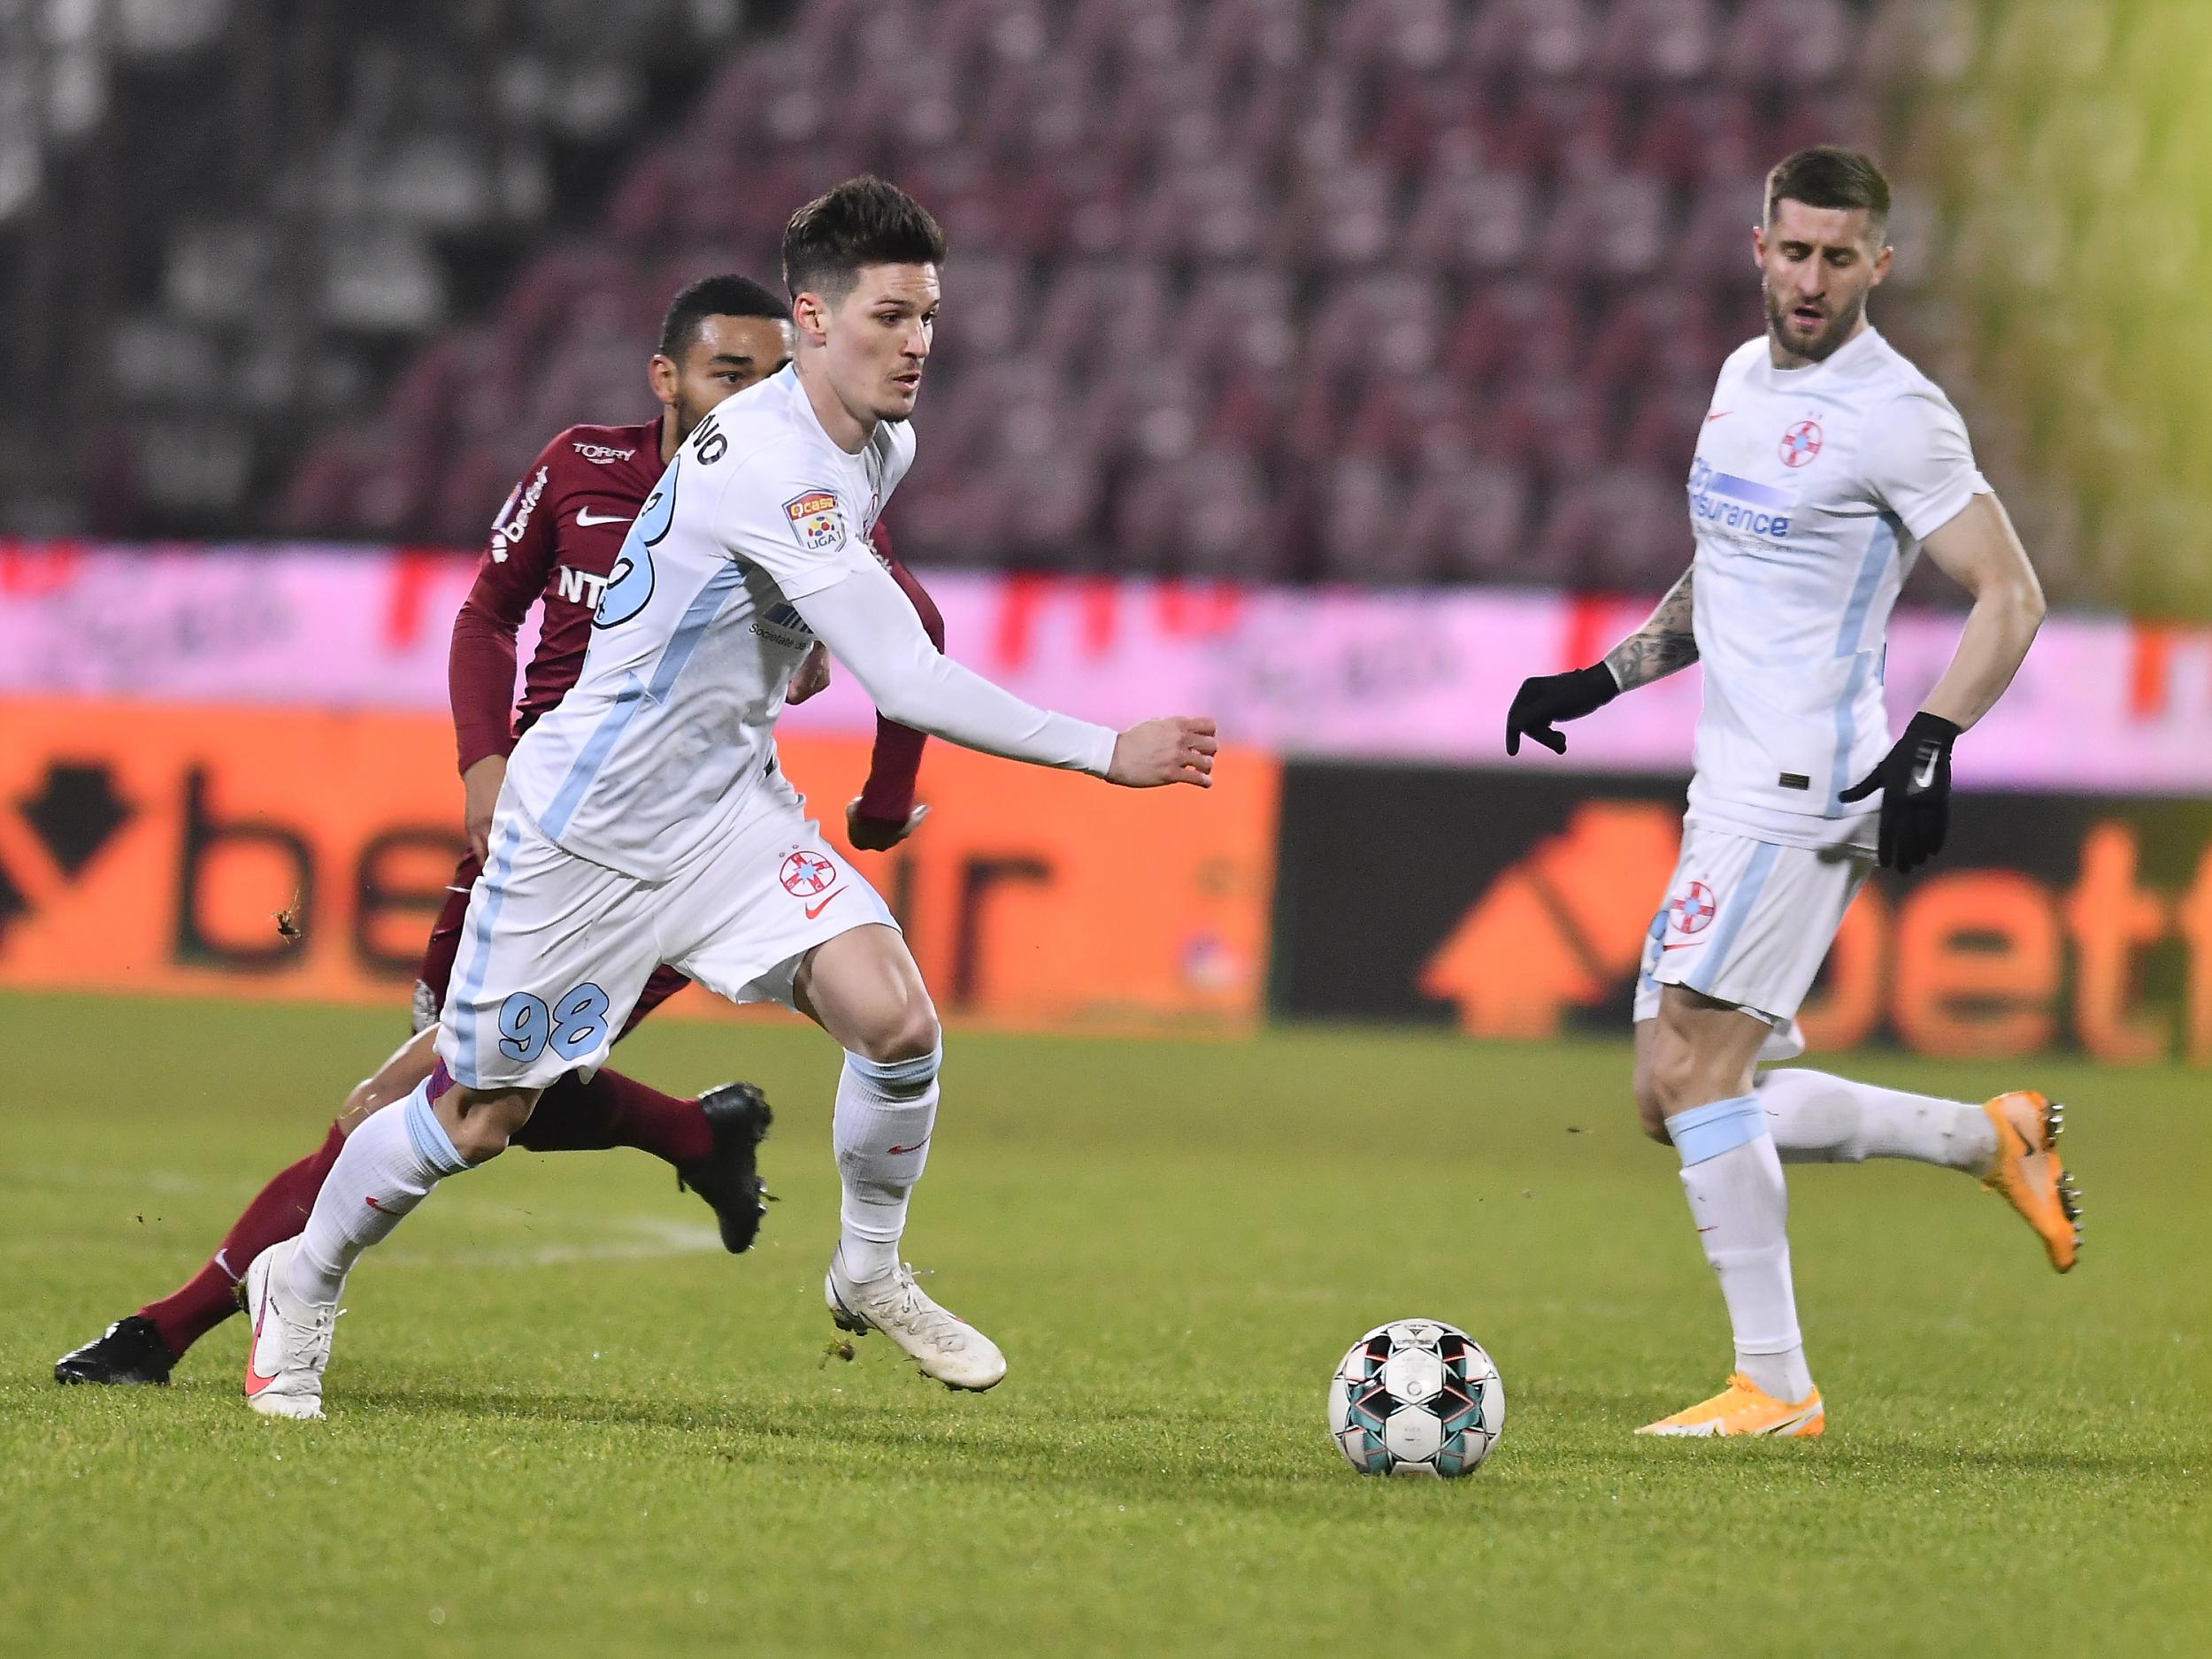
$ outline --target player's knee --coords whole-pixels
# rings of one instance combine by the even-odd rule
[[[511,1142],[513,1133],[521,1126],[518,1122],[512,1127],[480,1111],[465,1118],[460,1126],[449,1133],[456,1152],[464,1162],[472,1167],[488,1162],[503,1153]]]
[[[503,1152],[528,1119],[535,1100],[535,1091],[508,1091],[494,1094],[480,1094],[457,1087],[447,1098],[450,1110],[440,1110],[439,1116],[457,1154],[472,1167],[484,1163]]]
[[[942,1033],[933,1004],[926,994],[914,993],[881,1010],[855,1046],[855,1051],[869,1060],[889,1063],[916,1060],[938,1051]]]
[[[1640,1122],[1647,1134],[1663,1142],[1669,1139],[1664,1124],[1665,1118],[1703,1102],[1699,1097],[1703,1071],[1693,1047],[1662,1025],[1638,1079],[1637,1095]]]

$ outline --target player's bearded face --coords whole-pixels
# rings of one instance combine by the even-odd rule
[[[1855,334],[1864,315],[1868,295],[1887,272],[1891,250],[1881,245],[1864,210],[1816,209],[1787,198],[1777,204],[1773,221],[1758,232],[1757,248],[1770,336],[1786,354],[1806,364],[1824,360]]]
[[[873,265],[863,268],[852,290],[833,309],[825,337],[829,380],[841,402],[856,414],[879,420],[903,421],[912,414],[933,341],[941,290],[935,265]]]

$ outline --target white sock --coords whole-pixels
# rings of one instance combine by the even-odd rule
[[[291,1261],[291,1286],[293,1293],[312,1304],[335,1303],[349,1270],[364,1250],[385,1238],[442,1178],[467,1169],[429,1105],[427,1079],[407,1097],[372,1114],[349,1137],[319,1192]]]
[[[924,1171],[939,1098],[941,1046],[926,1056],[879,1063],[848,1051],[836,1099],[832,1133],[842,1185],[840,1252],[846,1272],[859,1282],[877,1278],[895,1270],[910,1191]]]
[[[1998,1150],[1994,1128],[1982,1106],[1882,1087],[1795,1067],[1765,1071],[1758,1079],[1756,1092],[1778,1153],[1785,1163],[1858,1163],[1870,1156],[1909,1159],[1985,1175]]]
[[[1796,1315],[1786,1235],[1787,1196],[1781,1164],[1757,1096],[1744,1094],[1671,1117],[1667,1126],[1682,1161],[1681,1179],[1707,1258],[1717,1275],[1735,1338],[1736,1370],[1770,1395],[1788,1404],[1802,1401],[1813,1392]]]

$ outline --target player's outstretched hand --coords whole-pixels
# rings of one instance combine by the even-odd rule
[[[1508,756],[1517,756],[1524,735],[1561,755],[1566,751],[1566,737],[1556,729],[1555,722],[1582,718],[1604,706],[1620,694],[1611,669],[1601,663],[1575,672],[1525,679],[1515,695],[1507,716],[1505,746]]]
[[[1139,723],[1118,734],[1106,780],[1125,787],[1141,788],[1183,783],[1211,787],[1214,762],[1218,748],[1214,720],[1201,717],[1165,717]]]
[[[793,675],[787,687],[785,701],[787,706],[798,706],[826,689],[831,682],[832,673],[830,659],[826,647],[818,641],[810,649]]]
[[[912,835],[927,818],[931,809],[926,804],[917,804],[902,821],[868,817],[860,812],[861,801],[857,797],[849,803],[846,811],[849,843],[856,850],[888,851]]]
[[[1881,790],[1878,856],[1880,864],[1907,873],[1940,852],[1947,836],[1952,749],[1962,728],[1951,721],[1923,710],[1916,713],[1902,735],[1869,776],[1838,795],[1842,803],[1855,803]]]

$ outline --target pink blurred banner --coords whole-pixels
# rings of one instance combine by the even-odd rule
[[[1212,713],[1231,740],[1294,757],[1501,766],[1502,713],[1522,677],[1588,663],[1640,623],[1650,600],[1495,589],[1414,590],[1295,589],[941,572],[926,574],[956,655],[1030,700],[1116,725],[1160,712]],[[0,542],[0,696],[58,695],[330,708],[443,709],[449,624],[473,574],[472,557],[440,550],[288,546],[253,549]],[[2170,629],[2103,617],[2070,615],[2049,621],[2011,692],[1961,749],[1962,786],[2139,794],[2212,794],[2212,630]],[[1670,773],[1686,771],[1699,695],[1695,670],[1625,698],[1572,729],[1568,763],[1579,771]],[[1893,626],[1886,680],[1893,720],[1901,722],[1940,673],[1958,634],[1958,614],[1901,612]],[[842,673],[826,694],[785,716],[790,730],[863,734],[873,718],[864,694]]]

